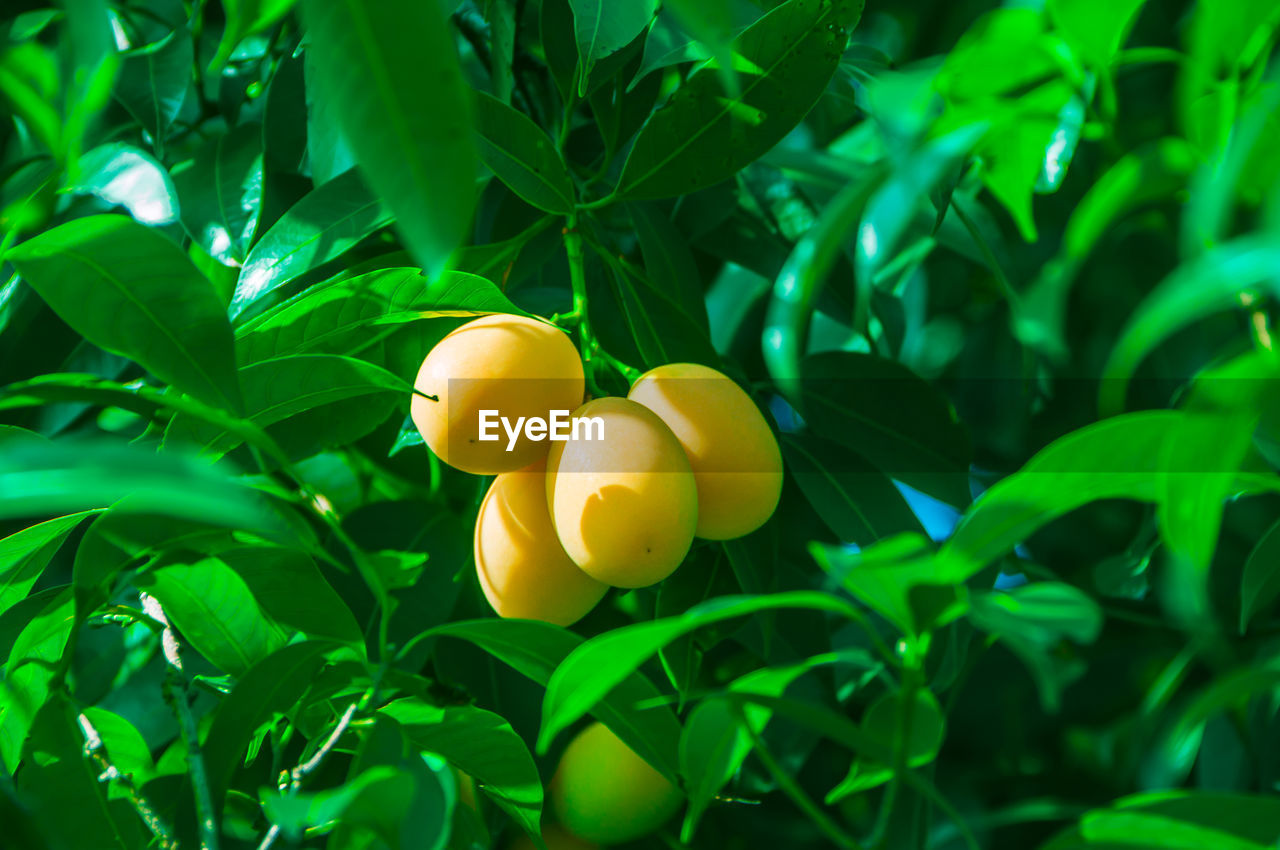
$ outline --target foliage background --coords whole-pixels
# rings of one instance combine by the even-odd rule
[[[10,0],[0,14],[0,234],[0,532],[0,831],[7,847],[128,848],[155,846],[491,847],[538,828],[546,780],[575,725],[594,714],[688,792],[688,813],[639,845],[655,847],[1273,848],[1279,836],[1276,599],[1280,595],[1272,299],[1280,278],[1280,88],[1273,51],[1280,10],[1271,0],[1024,0],[785,0],[474,0],[447,2]],[[709,363],[737,378],[774,417],[789,472],[777,516],[747,540],[696,545],[684,567],[658,587],[612,595],[573,630],[492,617],[476,588],[469,539],[484,481],[442,467],[406,423],[408,384],[427,349],[468,314],[527,310],[574,327],[597,391],[624,392],[631,371],[678,359]],[[458,769],[481,784],[477,805],[459,804]]]

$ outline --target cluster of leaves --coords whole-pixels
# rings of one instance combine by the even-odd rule
[[[594,715],[688,794],[686,813],[647,846],[915,848],[1271,848],[1280,832],[1275,599],[1280,596],[1280,436],[1269,311],[1280,279],[1280,8],[1271,0],[1033,0],[1003,5],[983,0],[693,0],[271,0],[16,0],[0,10],[0,281],[0,832],[6,847],[492,847],[540,829],[546,782],[572,729]],[[614,594],[573,629],[491,616],[469,564],[478,482],[437,463],[406,420],[411,378],[429,347],[466,317],[492,311],[546,315],[577,332],[594,392],[622,392],[635,370],[673,361],[706,362],[750,386],[778,426],[788,475],[776,518],[746,540],[699,544],[660,587]]]

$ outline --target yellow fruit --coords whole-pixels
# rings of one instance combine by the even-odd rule
[[[542,836],[548,850],[599,850],[597,845],[578,838],[556,824],[547,824],[542,827]],[[528,835],[522,834],[509,844],[507,850],[537,850],[533,841]]]
[[[545,462],[540,460],[525,469],[501,474],[495,478],[480,507],[475,526],[474,549],[477,574],[482,589],[491,606],[501,617],[535,619],[566,626],[575,622],[592,609],[607,591],[607,586],[598,582],[579,569],[564,551],[552,526],[546,500]]]
[[[533,319],[510,315],[494,315],[476,319],[454,330],[435,345],[424,360],[415,381],[416,390],[439,399],[434,402],[415,394],[411,403],[411,417],[429,447],[443,461],[459,469],[478,474],[493,474],[520,469],[547,455],[548,441],[530,440],[521,432],[512,451],[507,451],[508,437],[501,425],[496,428],[498,440],[480,441],[480,410],[495,410],[515,427],[519,417],[548,419],[551,410],[572,410],[580,404],[584,393],[584,375],[581,360],[568,336],[552,326]]]
[[[611,586],[634,588],[648,586],[666,578],[680,565],[691,545],[697,518],[697,492],[687,458],[669,428],[653,413],[639,404],[620,398],[600,398],[587,403],[573,413],[574,419],[598,420],[598,428],[587,423],[580,437],[603,435],[603,439],[578,439],[553,443],[547,462],[546,489],[552,520],[559,539],[571,559],[588,575]]]
[[[666,423],[684,448],[697,483],[698,499],[697,537],[715,540],[731,539],[750,533],[767,521],[776,508],[782,487],[782,461],[777,441],[758,408],[740,387],[728,377],[711,368],[695,364],[676,363],[658,367],[642,375],[632,387],[627,397],[651,410]]]
[[[679,809],[683,798],[681,791],[635,753],[603,724],[596,722],[577,735],[565,750],[550,785],[552,807],[559,823],[579,838],[603,844],[620,843],[636,839],[657,829]]]

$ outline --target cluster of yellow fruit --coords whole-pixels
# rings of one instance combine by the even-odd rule
[[[695,536],[715,540],[733,539],[755,530],[772,515],[780,495],[782,475],[779,445],[757,407],[731,379],[714,369],[694,364],[671,364],[654,368],[635,381],[626,398],[599,398],[583,403],[585,386],[582,360],[566,334],[551,324],[525,317],[495,314],[471,321],[446,336],[427,355],[417,375],[411,414],[428,447],[443,461],[467,473],[497,474],[477,514],[474,549],[477,574],[485,596],[499,616],[541,620],[565,626],[577,621],[600,601],[608,587],[639,588],[664,580],[683,562]],[[547,425],[556,411],[571,411],[563,438],[548,439]],[[482,423],[497,425],[496,413],[507,432],[484,430]],[[576,429],[579,422],[594,423],[595,429]]]
[[[416,378],[411,414],[428,447],[443,461],[468,473],[497,475],[477,512],[474,545],[477,575],[484,594],[498,615],[570,625],[588,613],[611,587],[639,588],[664,580],[682,563],[695,538],[729,540],[755,530],[774,513],[782,485],[781,457],[776,440],[757,407],[733,381],[716,370],[693,364],[671,364],[653,369],[635,381],[627,397],[586,400],[583,363],[567,335],[552,325],[525,317],[495,314],[469,322],[445,337],[427,355]],[[569,742],[550,785],[551,806],[556,818],[543,832],[549,850],[581,850],[634,840],[656,829],[681,807],[682,792],[603,725],[593,722]],[[599,422],[595,435],[585,428],[581,439],[548,440],[547,425],[556,411],[571,411],[569,422]],[[493,412],[505,422],[496,436],[482,427],[482,412]]]

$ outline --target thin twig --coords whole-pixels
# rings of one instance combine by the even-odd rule
[[[144,611],[152,620],[163,624],[162,647],[168,670],[163,687],[166,701],[173,706],[187,750],[187,759],[193,787],[201,844],[203,850],[219,850],[219,833],[209,782],[199,741],[197,725],[188,705],[189,681],[181,660],[178,642],[160,602],[144,592],[141,596]]]
[[[293,794],[299,789],[305,777],[319,768],[348,728],[359,708],[366,704],[372,695],[372,687],[360,701],[351,703],[340,718],[332,732],[311,757],[297,765],[288,772],[289,780],[286,787],[281,789]],[[258,846],[258,850],[269,850],[281,832],[279,825],[273,823]]]
[[[159,847],[163,850],[177,850],[179,845],[168,826],[156,812],[152,805],[135,786],[131,775],[122,772],[109,760],[100,735],[88,717],[82,713],[78,717],[78,721],[85,738],[84,754],[96,765],[100,772],[98,778],[99,782],[113,782],[124,791],[127,799],[157,840]]]

